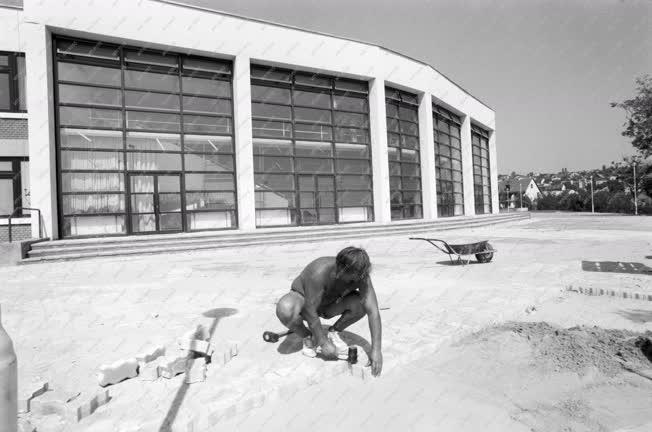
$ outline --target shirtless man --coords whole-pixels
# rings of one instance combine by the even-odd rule
[[[278,301],[276,311],[277,317],[291,331],[303,338],[303,354],[314,358],[320,351],[325,357],[347,359],[348,345],[340,338],[339,333],[366,315],[368,319],[372,343],[369,361],[374,376],[378,376],[382,369],[381,336],[381,321],[375,292],[370,277],[371,264],[365,249],[347,247],[338,253],[337,257],[320,257],[309,263],[291,285],[291,290]],[[322,327],[320,317],[329,319],[339,315],[341,317],[325,332]],[[304,325],[303,320],[307,322],[309,329]]]

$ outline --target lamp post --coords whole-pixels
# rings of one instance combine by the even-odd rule
[[[17,360],[11,339],[3,327],[1,321],[1,309],[0,312],[0,432],[17,432],[17,412],[18,408],[17,399]]]
[[[523,208],[522,199],[522,186],[520,182],[519,183],[519,190],[520,202],[520,206],[521,210]]]
[[[592,213],[595,213],[594,208],[594,195],[593,180],[593,176],[590,176],[591,197],[591,203]]]
[[[636,168],[638,161],[634,160],[633,161],[633,185],[634,201],[635,215],[638,215],[637,194],[636,170]]]

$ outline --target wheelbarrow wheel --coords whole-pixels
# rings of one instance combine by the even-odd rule
[[[475,256],[478,262],[483,263],[487,263],[491,261],[493,257],[493,252],[488,252],[490,253],[483,253],[475,254]]]

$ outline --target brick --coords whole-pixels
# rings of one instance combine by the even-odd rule
[[[31,228],[31,224],[22,224],[14,225],[12,221],[12,241],[17,241],[28,240],[32,238]],[[9,238],[9,234],[8,225],[0,225],[0,242],[8,242]]]
[[[28,123],[27,119],[0,119],[0,139],[28,139]]]
[[[199,358],[201,359],[189,360],[187,368],[185,372],[184,383],[190,384],[200,382],[204,382],[206,379],[206,375],[207,367],[205,358]]]
[[[100,386],[104,387],[108,385],[115,384],[127,379],[135,377],[138,375],[138,361],[134,358],[124,360],[120,360],[110,365],[102,365],[98,374],[98,382]]]
[[[190,331],[186,333],[181,337],[184,339],[195,339],[203,341],[208,341],[210,336],[208,330],[202,324],[198,324],[195,329]]]
[[[247,413],[254,409],[259,408],[263,406],[266,399],[266,393],[262,391],[258,391],[245,397],[242,401],[238,403],[237,411],[241,413]]]
[[[212,363],[220,366],[224,366],[232,360],[238,354],[238,350],[237,343],[232,342],[228,342],[225,344],[220,344],[217,349],[212,352],[210,358],[210,363]]]
[[[239,346],[238,348],[239,343],[236,341],[229,341],[231,358],[232,357],[234,357],[238,355],[239,351]]]
[[[370,377],[370,369],[362,366],[359,363],[354,365],[349,365],[349,371],[350,375],[364,380]]]
[[[178,339],[177,343],[180,349],[189,351],[210,357],[213,349],[210,343],[202,340],[194,339]]]
[[[161,357],[165,355],[166,351],[165,346],[154,346],[156,347],[151,347],[140,354],[136,355],[136,360],[140,363],[148,363]]]
[[[26,413],[30,411],[30,404],[31,400],[37,397],[42,395],[49,390],[49,383],[46,381],[39,381],[28,384],[26,391],[21,391],[18,401],[18,413]]]
[[[138,375],[139,379],[146,381],[156,381],[159,377],[159,366],[157,362],[144,363],[140,362],[138,370],[139,374]]]
[[[18,422],[18,427],[17,432],[36,432],[36,427],[29,422],[28,420],[24,419],[19,419]]]
[[[363,348],[359,346],[355,346],[357,349],[357,360],[356,365],[365,366],[369,363],[369,358],[366,352]],[[348,365],[348,359],[346,362]]]
[[[78,406],[77,411],[77,421],[81,421],[82,419],[87,417],[91,415],[100,407],[107,404],[112,398],[110,397],[108,389],[96,395],[89,400]]]
[[[52,415],[57,415],[63,419],[70,419],[72,416],[67,403],[68,395],[58,391],[50,391],[41,396],[30,401],[30,412],[32,416],[42,417]]]
[[[167,356],[160,358],[158,364],[158,368],[159,376],[169,379],[181,373],[184,373],[186,370],[188,358],[185,354],[181,354],[176,357],[171,356]]]

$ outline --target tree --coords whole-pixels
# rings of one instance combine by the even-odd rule
[[[559,201],[557,197],[551,194],[545,194],[537,200],[537,210],[558,210],[558,201]]]
[[[638,94],[632,99],[628,99],[622,102],[612,102],[611,107],[622,108],[626,114],[626,121],[624,125],[625,129],[622,131],[622,135],[626,137],[632,138],[632,144],[644,158],[645,157],[652,155],[652,76],[646,75],[636,79],[637,91]]]
[[[612,195],[609,200],[607,208],[609,212],[624,213],[634,213],[634,205],[630,195],[623,192],[619,192]]]
[[[576,194],[569,194],[568,206],[567,210],[576,211],[591,211],[590,197],[590,193],[584,189],[580,189]],[[588,201],[588,206],[586,205]]]
[[[595,192],[593,197],[594,205],[595,212],[606,212],[608,208],[608,205],[611,194],[606,190],[600,190]],[[588,200],[588,204],[584,207],[590,209],[591,205],[590,200],[590,194]]]

